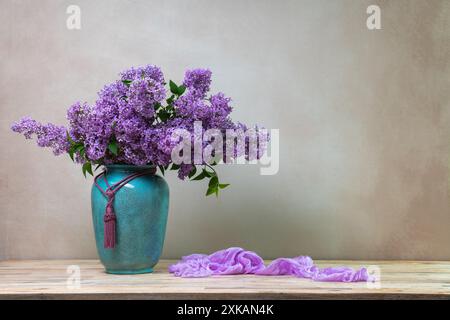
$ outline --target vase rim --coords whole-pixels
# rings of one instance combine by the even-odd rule
[[[107,168],[105,169],[110,170],[130,171],[137,171],[154,168],[156,166],[152,165],[141,165],[121,164],[109,164],[104,166]]]

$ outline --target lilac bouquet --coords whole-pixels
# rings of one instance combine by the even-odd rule
[[[162,71],[152,64],[142,67],[132,68],[120,73],[120,79],[104,87],[98,94],[98,98],[93,105],[77,102],[70,107],[67,113],[68,127],[51,124],[42,124],[26,116],[12,125],[12,130],[21,133],[29,140],[35,134],[38,146],[51,148],[55,155],[67,153],[72,160],[82,165],[82,174],[93,174],[93,166],[113,164],[148,165],[157,166],[163,175],[167,169],[178,171],[178,177],[183,180],[188,177],[192,180],[209,179],[207,195],[216,194],[229,185],[220,183],[214,166],[223,158],[232,159],[243,156],[247,159],[259,159],[264,151],[268,133],[261,134],[261,130],[256,127],[250,134],[243,135],[244,143],[241,147],[233,143],[249,129],[243,124],[233,122],[230,117],[231,110],[231,99],[220,93],[209,95],[212,72],[206,69],[186,70],[183,84],[179,85],[170,80],[168,90]],[[181,152],[184,162],[173,161],[173,149],[180,145],[180,136],[176,134],[180,129],[190,133],[188,147],[194,149],[196,136],[195,123],[201,123],[200,136],[208,130],[215,128],[216,135],[209,141],[201,141],[201,150],[211,146],[212,142],[226,139],[227,143],[212,151],[212,160],[206,160],[202,153],[200,159],[193,154],[188,155],[185,148]],[[230,131],[239,132],[230,139],[225,133]],[[251,152],[250,143],[256,142],[256,152]]]

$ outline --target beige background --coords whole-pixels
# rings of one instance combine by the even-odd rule
[[[221,179],[232,184],[219,199],[204,197],[205,183],[178,182],[174,175],[168,178],[171,189],[171,203],[164,256],[175,258],[191,252],[208,252],[230,246],[240,246],[257,251],[267,258],[305,254],[318,258],[450,259],[450,219],[448,191],[450,96],[450,1],[395,0],[389,1],[256,1],[80,1],[25,1],[0,0],[0,259],[23,258],[81,258],[96,257],[90,212],[90,188],[92,179],[84,180],[80,169],[65,156],[58,158],[9,130],[10,123],[26,114],[38,120],[65,124],[66,108],[77,99],[92,102],[102,85],[113,80],[119,71],[130,66],[151,63],[160,65],[168,78],[180,81],[187,67],[210,67],[214,73],[214,89],[222,90],[234,99],[234,119],[280,129],[281,149],[279,174],[261,177],[256,166],[221,167]],[[367,5],[379,4],[382,11],[382,30],[370,31],[365,27]],[[81,6],[82,30],[73,32],[66,28],[66,8],[70,3]]]

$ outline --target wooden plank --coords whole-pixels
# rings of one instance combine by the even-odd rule
[[[175,261],[160,261],[153,274],[129,275],[114,275],[106,274],[98,260],[26,260],[24,261],[0,261],[0,299],[155,299],[357,299],[450,299],[450,262],[427,261],[423,262],[415,261],[317,261],[320,267],[343,265],[355,267],[364,266],[377,266],[380,271],[380,288],[369,288],[366,283],[339,283],[319,282],[287,276],[262,276],[246,275],[218,276],[206,278],[177,278],[167,272],[167,266]],[[68,287],[67,282],[70,275],[66,268],[71,265],[80,266],[80,288]]]

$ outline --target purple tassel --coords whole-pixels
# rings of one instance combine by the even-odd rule
[[[116,236],[115,238],[116,220],[116,216],[112,207],[112,203],[108,203],[106,209],[104,217],[104,248],[114,248],[115,246],[115,242]]]

